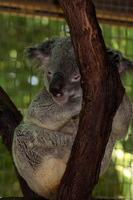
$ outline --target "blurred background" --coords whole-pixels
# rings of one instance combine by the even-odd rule
[[[25,47],[37,44],[54,36],[62,37],[68,35],[69,35],[69,29],[64,18],[63,12],[56,0],[0,0],[0,84],[15,104],[22,114],[24,114],[31,100],[36,93],[43,85],[43,78],[27,66],[23,54]],[[106,45],[111,48],[120,50],[127,58],[133,60],[133,0],[94,0],[95,3],[98,20],[100,24]],[[114,150],[109,168],[104,175],[100,177],[100,180],[94,191],[94,196],[109,198],[118,198],[133,199],[133,123],[131,123],[128,137],[124,140],[117,142]],[[2,143],[1,138],[0,139],[0,197],[17,196],[22,196],[22,194],[14,170],[11,157]],[[127,74],[127,76],[123,78],[123,83],[130,98],[133,103],[133,78],[131,74]]]

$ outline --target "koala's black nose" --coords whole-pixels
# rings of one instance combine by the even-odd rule
[[[64,79],[63,74],[59,73],[58,73],[54,74],[54,75],[50,84],[50,88],[49,89],[51,93],[52,93],[54,97],[59,97],[63,96],[63,90],[62,90],[64,86]]]

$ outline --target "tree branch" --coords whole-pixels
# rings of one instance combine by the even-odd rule
[[[108,63],[106,49],[97,20],[94,6],[91,0],[59,0],[60,4],[64,11],[69,26],[72,39],[74,46],[77,59],[82,77],[81,84],[83,91],[83,101],[78,133],[75,141],[65,174],[61,182],[57,199],[60,200],[64,199],[67,200],[85,200],[92,198],[92,192],[94,187],[98,181],[101,163],[111,130],[112,122],[113,117],[122,99],[124,92],[117,69],[112,64]]]
[[[18,126],[22,119],[23,118],[21,114],[13,103],[9,97],[0,86],[0,136],[2,137],[2,141],[3,143],[6,147],[11,155],[12,157],[12,143],[13,139],[14,129]],[[24,179],[21,177],[17,171],[17,169],[15,168],[18,179],[24,196],[27,197],[38,197],[38,195],[33,192],[29,187]]]

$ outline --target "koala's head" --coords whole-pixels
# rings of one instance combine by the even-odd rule
[[[28,57],[30,65],[38,64],[38,65],[40,69],[44,75],[45,86],[47,90],[51,95],[54,101],[59,104],[63,104],[67,102],[69,99],[81,97],[82,96],[82,92],[80,84],[80,73],[77,64],[76,59],[70,37],[65,37],[63,38],[56,38],[50,41],[46,41],[41,44],[34,47],[27,48],[26,51],[26,57]]]
[[[80,73],[77,64],[72,43],[70,37],[66,37],[62,38],[56,38],[52,40],[43,42],[39,45],[37,45],[34,47],[27,48],[25,52],[26,56],[28,59],[31,66],[33,65],[37,66],[38,63],[38,67],[42,72],[44,74],[45,86],[47,90],[51,95],[54,101],[59,104],[63,104],[67,102],[68,100],[79,97],[82,97],[82,92],[80,84]],[[112,50],[108,48],[107,50],[108,58],[109,62],[113,62],[118,68],[119,73],[121,74],[126,70],[128,69],[133,68],[133,63],[129,60],[123,57],[123,56],[120,52],[116,50]]]

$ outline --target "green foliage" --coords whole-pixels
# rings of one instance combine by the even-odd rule
[[[65,21],[54,20],[46,17],[26,17],[8,15],[4,14],[0,14],[0,20],[1,24],[0,33],[0,80],[0,84],[6,91],[18,108],[23,114],[28,106],[32,98],[35,94],[43,85],[43,77],[38,77],[36,70],[35,72],[30,68],[27,67],[27,63],[23,57],[23,51],[26,46],[30,46],[50,38],[54,36],[62,36],[66,35],[65,29],[68,29],[67,25],[65,25]],[[125,141],[118,142],[115,149],[113,154],[113,158],[110,166],[106,173],[101,177],[99,182],[94,192],[95,196],[114,197],[124,197],[129,198],[133,197],[132,186],[133,188],[133,171],[132,173],[133,162],[132,151],[133,137],[129,136],[125,143]],[[130,59],[132,59],[133,51],[133,39],[132,41],[133,30],[132,28],[128,29],[125,27],[113,26],[105,25],[101,25],[102,30],[105,41],[107,46],[122,51],[124,55]],[[20,195],[18,184],[13,168],[11,158],[4,146],[0,144],[0,156],[1,160],[0,165],[0,196],[16,196]],[[125,85],[126,91],[133,102],[133,94],[132,96],[133,88],[133,82],[132,75],[128,74],[123,80],[123,84]],[[131,125],[129,131],[131,134],[133,131],[133,125]]]

